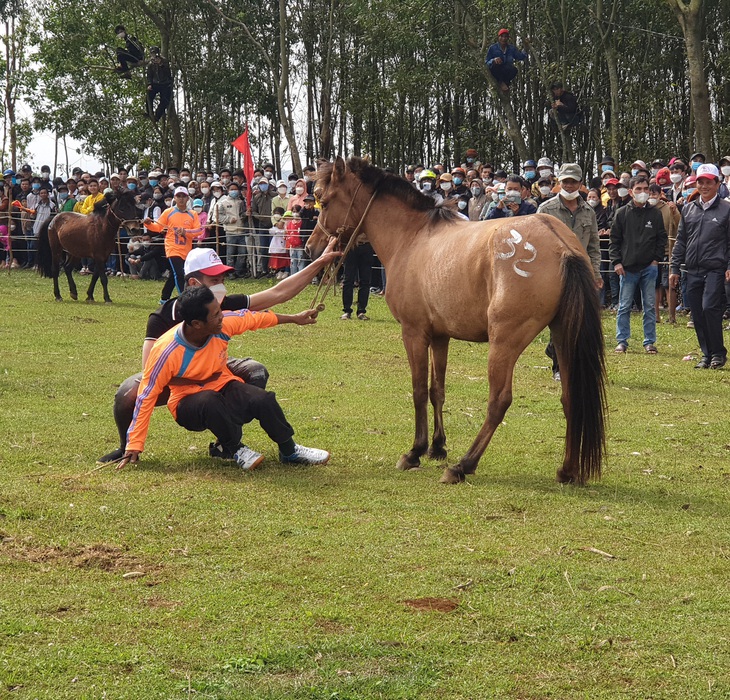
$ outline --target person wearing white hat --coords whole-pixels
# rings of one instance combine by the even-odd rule
[[[192,249],[193,240],[201,235],[204,231],[201,226],[199,217],[197,213],[188,209],[189,195],[187,188],[179,185],[174,191],[174,205],[164,211],[156,223],[147,217],[143,223],[150,232],[160,233],[165,232],[165,252],[171,272],[170,276],[166,281],[162,291],[161,304],[168,301],[174,288],[180,293],[182,292],[184,273],[183,268],[185,259]]]
[[[212,291],[224,311],[235,311],[242,310],[261,311],[290,300],[299,294],[328,265],[342,255],[334,251],[337,241],[333,238],[323,254],[300,272],[285,279],[274,287],[250,295],[242,294],[228,294],[224,284],[225,275],[232,269],[224,264],[215,251],[207,248],[196,248],[191,251],[184,264],[185,287],[204,285]],[[120,446],[97,460],[103,463],[119,460],[125,452],[127,430],[131,423],[142,372],[125,379],[115,394],[113,413],[120,439]],[[172,299],[159,307],[149,316],[143,345],[142,358],[144,365],[156,340],[183,320],[178,314],[177,299]],[[251,358],[229,358],[228,367],[232,373],[248,384],[265,389],[269,376],[266,366]],[[208,452],[214,456],[220,456],[219,446],[212,442]],[[159,397],[156,405],[166,405],[168,392]]]
[[[722,319],[726,306],[725,284],[730,282],[730,202],[719,197],[720,173],[715,165],[702,163],[696,169],[696,181],[699,197],[690,200],[683,206],[676,241],[672,253],[670,265],[670,286],[677,287],[679,282],[680,266],[685,265],[687,279],[686,294],[702,356],[699,362],[695,365],[696,369],[719,369],[727,363],[727,352],[723,339]]]

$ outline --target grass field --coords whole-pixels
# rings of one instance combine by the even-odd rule
[[[461,486],[439,485],[440,465],[425,461],[422,471],[401,473],[393,467],[414,438],[409,374],[398,327],[381,298],[371,300],[369,323],[339,321],[339,305],[331,298],[316,327],[286,326],[245,335],[231,343],[231,356],[253,356],[268,365],[274,390],[303,444],[329,449],[334,457],[325,468],[284,468],[258,425],[245,428],[245,441],[268,459],[251,475],[207,458],[208,435],[184,432],[164,409],[157,409],[141,464],[116,473],[111,466],[93,472],[96,458],[114,447],[117,439],[110,409],[116,385],[138,370],[146,318],[159,296],[160,284],[112,280],[112,305],[52,301],[51,282],[17,272],[0,277],[0,698],[423,698],[429,700],[496,698],[730,698],[730,436],[728,432],[729,371],[696,371],[681,357],[697,350],[694,332],[683,325],[659,327],[659,356],[644,355],[635,336],[627,356],[608,355],[610,424],[604,479],[583,488],[557,485],[554,478],[562,456],[564,425],[558,392],[543,353],[547,333],[534,342],[518,363],[513,404],[474,476]],[[451,463],[467,449],[485,415],[487,346],[454,342],[447,377],[446,429]],[[312,298],[307,291],[285,311],[305,309]],[[230,291],[261,289],[259,283],[229,283]],[[605,332],[611,348],[615,318],[605,316]]]

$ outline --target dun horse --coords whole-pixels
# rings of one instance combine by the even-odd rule
[[[115,249],[118,230],[123,227],[133,232],[137,230],[139,221],[134,192],[127,191],[114,195],[109,195],[95,206],[94,212],[89,215],[66,212],[58,214],[41,228],[38,239],[38,266],[41,276],[53,278],[55,300],[62,301],[58,280],[61,265],[67,277],[71,299],[78,299],[76,284],[72,275],[73,267],[81,258],[89,257],[94,259],[94,272],[87,294],[87,301],[94,302],[93,294],[97,279],[101,280],[105,302],[110,303],[106,270],[106,262]]]
[[[604,346],[595,281],[587,256],[572,231],[553,217],[541,215],[487,222],[466,222],[449,207],[438,206],[404,180],[353,157],[346,163],[341,158],[320,167],[317,186],[322,209],[318,225],[306,245],[313,258],[320,254],[330,235],[337,235],[344,246],[358,232],[364,231],[387,272],[386,302],[399,324],[411,369],[415,415],[415,439],[411,450],[399,458],[399,469],[417,468],[423,455],[439,460],[447,459],[442,411],[449,339],[490,343],[488,363],[489,396],[486,420],[468,451],[454,466],[446,468],[440,481],[456,484],[475,472],[480,459],[512,401],[513,372],[518,357],[546,326],[550,327],[561,371],[563,409],[567,422],[564,461],[557,473],[558,481],[582,483],[600,475],[604,450],[605,370]],[[434,431],[429,448],[427,405],[429,394],[434,411]],[[430,392],[428,386],[430,350]]]

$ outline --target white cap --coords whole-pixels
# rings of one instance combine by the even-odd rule
[[[184,265],[184,276],[197,271],[210,276],[220,275],[235,269],[222,263],[221,259],[214,250],[207,248],[196,248],[191,250],[186,259]]]
[[[695,174],[696,179],[699,179],[703,177],[708,178],[712,178],[719,181],[720,179],[720,174],[717,168],[714,164],[701,164]]]
[[[189,193],[187,187],[182,186],[178,186],[174,191],[174,196],[176,196],[180,194],[185,194],[183,195],[189,196]]]

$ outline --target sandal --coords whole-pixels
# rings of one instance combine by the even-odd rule
[[[653,355],[658,354],[658,350],[653,344],[649,344],[645,346],[645,353]]]
[[[614,351],[615,353],[620,354],[624,354],[627,352],[628,346],[624,343],[619,343],[616,347]]]

